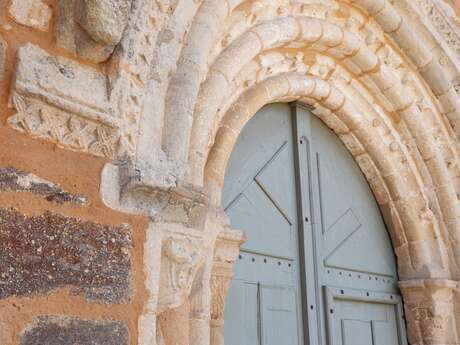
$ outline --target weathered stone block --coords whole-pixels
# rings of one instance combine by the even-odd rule
[[[20,24],[34,28],[43,31],[47,31],[52,14],[51,8],[40,0],[13,0],[10,5],[9,12],[10,16],[17,22]]]
[[[23,333],[21,338],[20,345],[82,345],[127,345],[129,340],[129,334],[126,326],[122,321],[102,320],[85,320],[73,317],[57,316],[40,316],[35,324],[29,326]]]
[[[107,77],[96,70],[84,67],[70,60],[64,58],[51,56],[33,44],[28,44],[18,50],[18,58],[11,98],[17,113],[8,119],[9,124],[16,129],[44,139],[50,140],[68,148],[113,158],[120,144],[120,121],[111,115],[107,87]]]
[[[70,286],[73,293],[84,295],[88,300],[106,303],[120,303],[129,298],[131,291],[130,283],[131,265],[129,250],[132,246],[131,234],[125,226],[110,226],[55,214],[48,212],[42,215],[29,217],[23,215],[14,209],[0,208],[0,290],[0,299],[12,296],[26,296],[47,293],[61,287]]]
[[[93,113],[95,118],[97,114],[104,113],[108,107],[108,102],[107,79],[103,74],[93,69],[85,67],[77,63],[65,58],[51,56],[46,52],[37,46],[31,44],[27,44],[18,50],[17,59],[17,65],[15,77],[15,91],[25,94],[45,99],[52,105],[90,117]]]
[[[116,45],[121,41],[122,35],[128,22],[128,16],[131,5],[131,0],[61,0],[59,4],[59,13],[56,31],[57,41],[58,45],[69,50],[85,59],[97,63],[103,62],[108,59],[114,50]]]
[[[18,170],[12,167],[0,167],[0,191],[9,192],[30,192],[37,195],[43,196],[46,200],[60,203],[71,202],[81,204],[86,204],[87,202],[86,198],[82,196],[70,194],[51,182],[40,178],[33,174]]]
[[[90,35],[92,39],[102,44],[110,45],[114,46],[120,42],[125,27],[128,20],[129,11],[131,4],[131,0],[84,0],[75,2],[76,10],[76,20],[86,32]]]

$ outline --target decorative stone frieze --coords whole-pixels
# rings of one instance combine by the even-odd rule
[[[404,304],[408,330],[409,342],[414,345],[434,345],[457,344],[459,341],[458,325],[456,323],[456,309],[459,301],[458,297],[460,293],[458,282],[440,279],[420,279],[422,280],[403,281],[399,283],[404,299]]]
[[[33,44],[28,44],[18,50],[15,76],[11,96],[11,105],[16,109],[17,113],[8,119],[9,125],[16,129],[36,137],[52,141],[64,147],[97,155],[112,158],[116,156],[118,150],[123,143],[120,120],[111,115],[107,92],[107,78],[102,74],[89,68],[83,67],[78,64],[67,59],[51,56]]]
[[[455,16],[452,12],[454,10],[447,5],[442,3],[442,1],[424,0],[416,0],[416,3],[421,11],[424,19],[429,21],[429,22],[435,30],[435,33],[439,35],[442,40],[447,46],[453,55],[454,60],[460,61],[460,30],[454,21]]]
[[[131,0],[118,0],[114,1],[104,0],[59,0],[59,13],[56,31],[57,41],[58,45],[71,51],[84,59],[97,63],[107,60],[113,52],[117,44],[121,41],[122,35],[128,22],[128,16],[131,5]]]
[[[49,5],[48,5],[41,0],[12,0],[9,9],[9,15],[18,23],[23,25],[28,26],[41,31],[47,31],[48,29],[50,20],[52,16],[52,10]]]
[[[104,319],[93,320],[81,319],[76,317],[66,316],[45,315],[39,317],[22,332],[21,336],[20,345],[41,345],[45,344],[60,345],[72,345],[76,344],[87,345],[129,345],[129,335],[127,326],[124,322]]]

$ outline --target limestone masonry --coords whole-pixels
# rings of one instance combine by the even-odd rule
[[[449,0],[0,0],[0,345],[223,345],[224,302],[240,247],[245,238],[242,229],[232,229],[220,202],[226,165],[238,136],[249,119],[267,103],[298,101],[313,107],[313,113],[335,132],[353,156],[369,182],[390,233],[397,260],[409,342],[413,345],[460,345],[460,91],[460,3]]]

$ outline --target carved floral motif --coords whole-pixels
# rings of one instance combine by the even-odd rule
[[[419,5],[427,19],[428,19],[442,38],[451,49],[455,53],[457,58],[460,58],[460,38],[456,30],[449,22],[442,10],[436,6],[433,0],[416,0],[417,4]]]

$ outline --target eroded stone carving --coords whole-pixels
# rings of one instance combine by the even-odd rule
[[[11,97],[11,104],[18,112],[7,120],[9,125],[16,129],[37,137],[49,140],[68,148],[111,158],[115,157],[122,142],[120,126],[120,121],[111,115],[108,101],[107,88],[107,81],[105,76],[91,69],[83,67],[67,59],[53,57],[34,45],[28,44],[18,50],[18,59]]]
[[[238,256],[240,246],[244,242],[245,238],[244,234],[240,231],[231,229],[226,229],[217,236],[214,252],[214,261],[211,279],[211,319],[210,323],[211,329],[211,345],[224,345],[224,312],[226,296],[233,276],[233,266],[235,261]]]
[[[419,280],[407,281],[400,282],[401,291],[404,297],[406,316],[408,324],[408,333],[409,341],[414,344],[452,344],[456,343],[457,335],[457,331],[455,323],[455,295],[458,294],[458,287],[456,282],[444,279],[424,279]]]
[[[59,4],[59,15],[57,29],[57,44],[69,50],[83,58],[96,63],[102,62],[108,59],[113,52],[117,44],[121,41],[122,35],[128,22],[128,17],[131,5],[131,0],[61,0]]]
[[[460,41],[459,30],[455,28],[455,25],[452,25],[443,9],[445,6],[441,7],[436,5],[435,1],[429,0],[417,0],[416,2],[421,10],[423,11],[423,14],[427,20],[428,19],[435,29],[439,34],[455,55],[457,59],[460,59]]]
[[[181,226],[173,225],[166,226],[166,230],[162,244],[162,256],[160,280],[158,307],[159,312],[177,307],[183,304],[186,299],[189,295],[192,287],[193,280],[199,268],[203,261],[203,240],[199,231]]]

